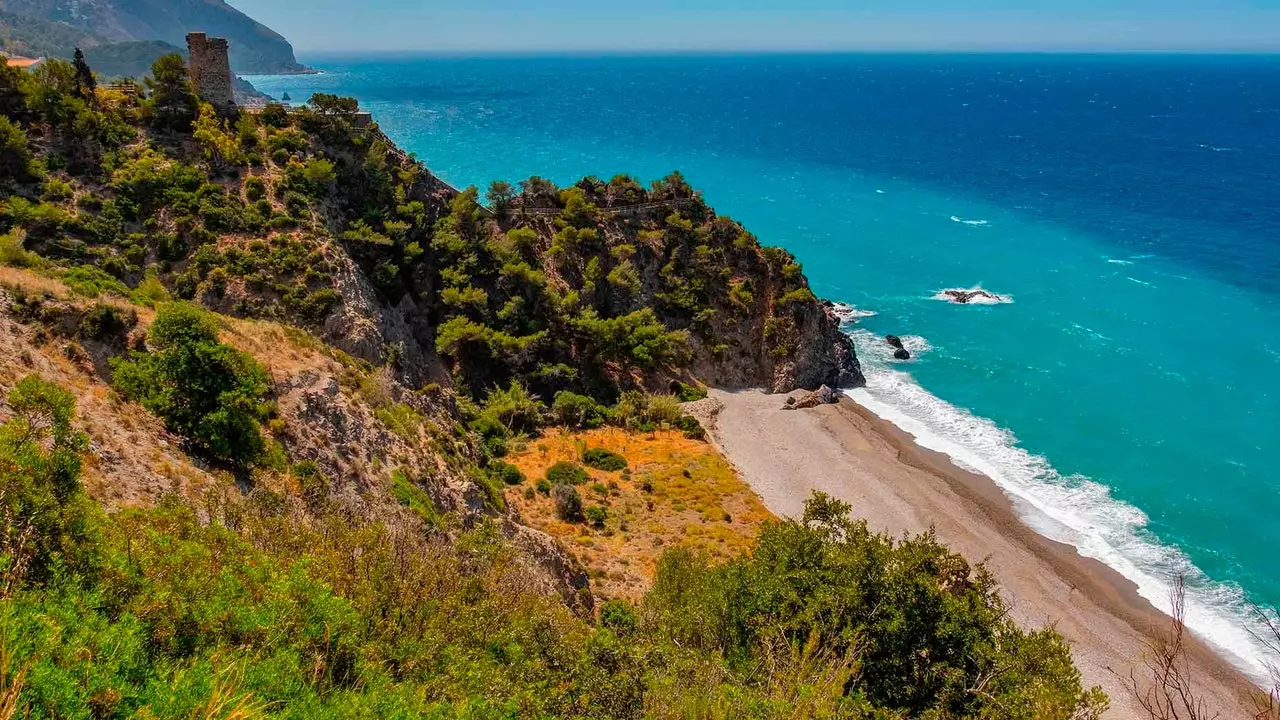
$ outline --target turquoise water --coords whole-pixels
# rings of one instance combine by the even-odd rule
[[[852,332],[870,383],[853,397],[962,464],[991,475],[1015,500],[1032,526],[1121,571],[1161,608],[1173,573],[1190,575],[1189,625],[1255,672],[1260,649],[1249,634],[1248,603],[1280,604],[1280,575],[1273,558],[1280,541],[1280,311],[1279,167],[1280,63],[1268,58],[879,57],[538,59],[306,58],[326,75],[255,78],[261,90],[302,100],[316,90],[356,96],[392,137],[458,186],[540,174],[562,183],[625,172],[650,180],[679,168],[717,210],[743,222],[765,242],[784,246],[800,257],[817,293],[865,311]],[[957,307],[932,298],[942,288],[979,286],[1013,297],[1009,304]],[[903,335],[918,359],[893,365],[879,335]]]

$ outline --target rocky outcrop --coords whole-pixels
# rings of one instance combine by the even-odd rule
[[[894,335],[887,335],[886,340],[887,344],[894,349],[894,359],[902,361],[911,359],[911,354],[905,347],[901,339]]]
[[[595,607],[594,598],[590,590],[589,576],[585,568],[565,550],[563,546],[549,535],[508,518],[502,525],[503,533],[516,547],[525,552],[532,562],[531,567],[543,580],[544,588],[559,595],[573,612],[583,617],[592,617]]]

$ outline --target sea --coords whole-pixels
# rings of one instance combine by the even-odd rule
[[[717,211],[741,221],[766,244],[784,246],[798,257],[819,296],[857,308],[850,325],[869,383],[851,397],[966,468],[984,472],[1003,488],[1032,528],[1114,568],[1166,611],[1173,577],[1188,578],[1187,625],[1249,674],[1265,677],[1258,608],[1280,606],[1280,56],[1014,55],[878,55],[541,57],[306,56],[324,74],[251,78],[262,91],[301,102],[317,91],[356,97],[392,138],[458,187],[541,175],[563,184],[625,172],[648,182],[679,169]],[[959,305],[939,299],[940,290],[984,287],[1003,302]],[[901,335],[915,358],[895,363],[883,336]]]

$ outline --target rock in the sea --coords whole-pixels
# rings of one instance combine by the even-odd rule
[[[988,292],[980,289],[966,290],[951,289],[943,292],[946,298],[956,304],[969,304],[977,300],[983,300],[993,302],[1004,302],[1005,298],[997,294]]]
[[[910,360],[912,356],[910,352],[904,348],[900,348],[896,349],[894,353],[894,358],[901,361]]]
[[[891,346],[898,349],[903,349],[904,347],[902,340],[898,336],[892,335],[886,335],[886,342]]]

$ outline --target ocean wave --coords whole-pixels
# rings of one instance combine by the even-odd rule
[[[1127,260],[1111,258],[1105,258],[1108,263],[1120,265],[1130,266],[1135,264],[1135,262],[1131,260]]]
[[[1060,475],[1046,459],[1024,450],[1010,431],[930,394],[907,373],[893,368],[882,356],[883,339],[863,330],[854,332],[868,387],[845,392],[851,399],[913,436],[920,446],[948,455],[957,466],[990,477],[1011,499],[1029,527],[1052,540],[1074,546],[1082,556],[1101,561],[1137,585],[1140,594],[1163,612],[1170,613],[1171,580],[1180,574],[1187,578],[1186,625],[1241,669],[1260,683],[1268,678],[1265,659],[1269,655],[1255,633],[1263,631],[1239,586],[1210,581],[1179,548],[1164,544],[1147,530],[1148,518],[1139,508],[1112,497],[1109,487],[1088,477]]]
[[[987,226],[990,224],[985,220],[967,219],[952,215],[950,219],[954,222],[970,226]]]
[[[863,318],[873,317],[878,314],[874,311],[861,309],[847,303],[839,302],[833,302],[833,312],[840,321],[842,326],[852,324]]]
[[[940,290],[930,298],[955,304],[984,305],[1013,304],[1012,296],[986,291],[979,285],[969,288],[947,288]],[[955,293],[986,293],[974,296],[963,303],[956,302]]]

